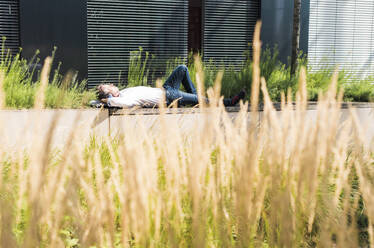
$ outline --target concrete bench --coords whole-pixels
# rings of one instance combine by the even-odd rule
[[[73,129],[77,130],[76,134],[82,140],[87,141],[93,135],[104,137],[109,135],[114,136],[129,129],[138,127],[141,125],[146,128],[153,128],[157,130],[161,109],[138,109],[134,110],[120,109],[80,109],[78,110],[6,110],[0,111],[0,138],[1,136],[0,149],[6,147],[10,149],[29,148],[36,142],[44,140],[51,126],[54,125],[53,142],[53,146],[61,146],[66,142],[70,134]],[[374,103],[343,103],[342,106],[341,120],[344,121],[349,115],[349,106],[356,108],[356,112],[359,120],[365,131],[365,135],[369,138],[374,137]],[[179,127],[188,132],[190,127],[197,127],[204,116],[199,108],[179,108],[177,109],[166,109],[164,117],[167,122],[177,121]],[[307,116],[312,121],[316,119],[317,105],[315,102],[309,102]],[[239,107],[230,107],[225,109],[229,115],[233,120],[239,111]],[[257,121],[261,124],[263,105],[259,106],[260,113]],[[275,109],[280,110],[280,103],[274,103]]]

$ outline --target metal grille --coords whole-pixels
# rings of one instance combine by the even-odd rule
[[[374,75],[374,44],[373,40],[374,8],[374,1],[370,0],[310,0],[310,6],[308,52],[309,64],[313,71],[330,66],[339,65],[339,69],[344,69],[355,73],[358,77],[364,77],[370,75]]]
[[[2,46],[3,44],[2,37],[6,37],[5,44],[5,51],[0,54],[5,54],[9,49],[12,54],[18,53],[19,49],[19,0],[0,0],[0,42]]]
[[[130,52],[136,50],[141,47],[155,56],[152,60],[151,68],[156,68],[156,76],[160,76],[161,71],[164,71],[166,59],[174,57],[187,57],[188,0],[88,0],[87,5],[88,9],[87,13],[88,45],[88,80],[89,88],[102,82],[126,83],[130,56]]]
[[[205,0],[204,7],[204,17],[203,52],[203,56],[205,61],[212,59],[219,62],[221,61],[226,64],[239,65],[245,58],[244,53],[249,47],[249,43],[252,42],[254,29],[256,22],[260,16],[260,0]]]

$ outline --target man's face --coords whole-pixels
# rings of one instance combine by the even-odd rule
[[[118,97],[119,95],[119,91],[118,87],[117,87],[112,84],[105,84],[101,86],[101,90],[105,93],[108,94],[110,94],[114,97]]]

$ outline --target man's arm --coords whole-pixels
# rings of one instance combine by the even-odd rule
[[[137,106],[136,102],[132,99],[121,97],[112,97],[110,98],[106,98],[104,103],[105,103],[110,107],[116,107],[127,108],[131,108],[135,106]]]

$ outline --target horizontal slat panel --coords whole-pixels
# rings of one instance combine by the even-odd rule
[[[149,0],[145,1],[131,0],[88,0],[87,5],[88,9],[87,13],[88,43],[88,83],[90,88],[102,82],[109,82],[118,83],[119,74],[121,73],[121,83],[126,83],[130,57],[130,52],[136,50],[140,47],[156,56],[156,59],[152,60],[152,68],[161,68],[155,73],[159,75],[165,66],[165,61],[169,58],[177,56],[187,58],[187,50],[188,0]]]
[[[326,67],[326,65],[331,66],[339,65],[341,69],[348,69],[357,72],[357,76],[362,77],[370,75],[374,75],[374,44],[373,40],[374,8],[374,1],[364,0],[310,0],[309,36],[308,55],[310,67],[314,70]]]
[[[5,44],[5,53],[9,49],[13,55],[19,51],[19,4],[18,0],[0,0],[0,44],[2,45],[2,37],[6,37]],[[3,54],[3,50],[2,52],[0,54]]]
[[[231,64],[239,66],[244,60],[244,52],[248,47],[248,43],[252,42],[254,27],[260,15],[260,0],[205,0],[203,13],[204,14],[203,56],[205,61],[212,59],[216,61],[223,61],[226,65]]]

